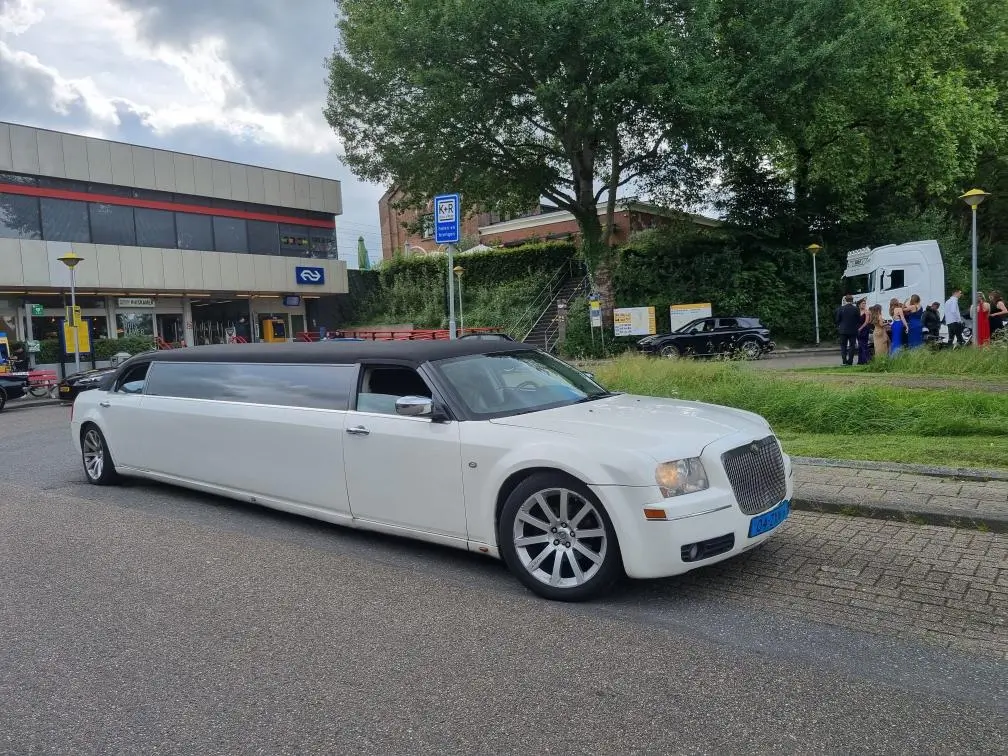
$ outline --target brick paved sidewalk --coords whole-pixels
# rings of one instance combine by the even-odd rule
[[[794,507],[801,509],[993,531],[1008,533],[1008,472],[952,469],[882,463],[867,463],[796,458]]]

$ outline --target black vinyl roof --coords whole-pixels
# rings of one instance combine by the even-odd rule
[[[521,343],[506,341],[489,341],[477,339],[453,340],[381,341],[331,341],[210,345],[157,351],[144,354],[143,358],[156,361],[261,363],[291,363],[348,364],[377,360],[407,365],[418,366],[426,362],[464,356],[525,351],[533,351],[535,347]],[[142,356],[138,355],[130,361],[135,362]]]

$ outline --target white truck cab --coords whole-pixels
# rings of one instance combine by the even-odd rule
[[[883,319],[888,319],[889,301],[895,297],[905,303],[912,294],[919,294],[923,308],[936,301],[942,304],[942,314],[947,297],[943,261],[937,240],[925,240],[872,248],[866,247],[849,252],[844,277],[848,293],[854,294],[856,300],[865,297],[870,307],[876,304],[882,305]],[[943,323],[940,336],[947,339],[947,328]],[[968,317],[968,312],[963,312],[964,317]]]

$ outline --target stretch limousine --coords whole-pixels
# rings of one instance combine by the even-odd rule
[[[342,524],[413,537],[500,557],[529,589],[549,599],[583,600],[607,590],[623,573],[637,579],[669,576],[731,557],[763,542],[788,515],[792,489],[791,464],[765,420],[751,413],[707,404],[611,393],[586,374],[530,346],[507,341],[457,340],[453,341],[262,344],[209,346],[148,353],[128,359],[97,388],[78,395],[71,414],[71,434],[91,484],[111,484],[119,475],[144,477]]]

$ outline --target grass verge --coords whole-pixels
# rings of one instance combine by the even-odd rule
[[[628,356],[592,366],[597,378],[610,389],[632,393],[703,401],[746,409],[766,417],[792,453],[803,456],[1008,468],[1008,398],[1003,394],[953,388],[940,388],[926,391],[871,382],[865,385],[822,383],[754,369],[744,364],[726,362],[667,361]]]

